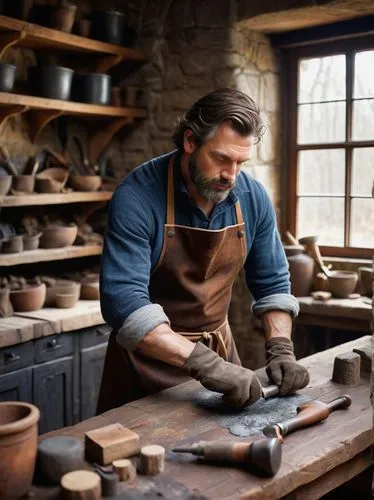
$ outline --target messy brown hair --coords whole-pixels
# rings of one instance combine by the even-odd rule
[[[239,90],[228,88],[223,88],[214,91],[204,96],[194,103],[190,109],[183,116],[179,118],[174,132],[172,138],[174,143],[179,150],[183,150],[183,145],[184,135],[186,130],[192,130],[198,147],[202,145],[205,141],[213,136],[218,126],[224,122],[229,122],[232,128],[243,137],[248,136],[254,136],[258,143],[265,131],[265,127],[261,117],[259,108],[255,102],[247,95]]]

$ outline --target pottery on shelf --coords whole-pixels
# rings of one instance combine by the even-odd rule
[[[0,486],[0,500],[15,499],[23,497],[28,491],[31,485],[34,471],[37,450],[38,434],[38,424],[40,413],[37,407],[31,404],[22,402],[12,402],[0,402],[0,451],[1,463]]]
[[[373,269],[370,267],[359,267],[358,271],[359,273],[359,279],[361,291],[363,295],[370,297],[373,295]]]
[[[10,289],[8,288],[0,288],[0,317],[3,318],[12,316],[14,311],[12,305],[10,301]]]
[[[93,277],[91,278],[87,277],[82,280],[81,293],[80,295],[81,299],[90,300],[97,300],[100,298],[99,285],[99,278],[97,277]]]
[[[40,248],[61,248],[72,245],[76,239],[78,228],[76,224],[72,223],[68,225],[64,225],[52,223],[42,229],[43,233],[40,240]]]
[[[34,235],[24,234],[23,237],[23,250],[26,251],[34,250],[38,248],[39,246],[40,236],[41,238],[42,233],[38,233]]]
[[[57,167],[53,167],[45,170],[36,176],[35,187],[35,191],[42,193],[56,193],[61,192],[65,185],[69,176],[67,169]]]
[[[1,176],[0,177],[0,195],[4,196],[7,195],[11,187],[12,183],[12,176],[10,175],[3,175]]]
[[[2,253],[10,254],[11,253],[18,253],[23,251],[23,235],[15,235],[3,240],[2,247],[1,249]]]
[[[69,184],[74,190],[79,191],[98,191],[102,184],[102,179],[100,176],[92,175],[70,175],[69,180]]]
[[[58,293],[56,290],[56,294],[55,299],[57,308],[74,308],[77,303],[79,299],[79,295],[73,292],[62,293]]]
[[[291,291],[293,295],[297,297],[306,296],[310,294],[312,287],[314,268],[314,263],[313,258],[309,256],[301,245],[285,245],[284,248],[289,265],[290,278],[291,284]]]
[[[69,3],[62,3],[64,4],[53,6],[51,7],[49,17],[49,24],[51,28],[62,31],[66,33],[70,33],[72,29],[74,22],[77,9],[76,5]]]
[[[338,270],[333,270],[335,271],[330,271],[330,275],[328,279],[329,285],[329,289],[335,297],[342,298],[346,298],[353,293],[356,287],[358,280],[358,273],[354,271]]]
[[[19,290],[10,290],[10,300],[15,312],[26,312],[38,310],[42,308],[44,304],[46,296],[46,285],[43,283],[39,285],[30,285],[23,289]]]
[[[12,191],[14,191],[13,195],[14,194],[32,193],[34,191],[35,181],[35,176],[29,175],[19,175],[17,176],[13,176],[12,185]]]

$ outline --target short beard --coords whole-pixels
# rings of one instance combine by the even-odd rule
[[[204,199],[210,202],[214,203],[218,203],[224,201],[228,196],[235,185],[226,180],[220,177],[206,178],[198,167],[196,160],[196,152],[190,156],[189,163],[189,171],[190,177],[198,192]],[[226,185],[231,188],[226,191],[218,191],[210,187],[215,184]]]

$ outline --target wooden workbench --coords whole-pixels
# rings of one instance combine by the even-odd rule
[[[196,393],[201,387],[197,382],[192,381],[143,399],[128,404],[74,426],[50,433],[44,436],[71,435],[82,438],[86,431],[112,423],[118,422],[138,433],[142,444],[162,444],[167,450],[165,473],[150,478],[141,476],[129,486],[137,491],[157,491],[162,498],[262,499],[290,498],[304,500],[316,499],[365,470],[372,464],[371,447],[373,443],[372,416],[370,401],[369,379],[362,378],[360,384],[354,387],[341,386],[330,381],[334,358],[337,354],[350,351],[355,347],[367,347],[372,344],[372,337],[367,336],[303,359],[302,363],[310,370],[311,384],[301,392],[327,402],[347,392],[352,396],[352,404],[349,409],[334,412],[325,422],[287,436],[283,447],[282,466],[274,478],[260,478],[248,472],[235,467],[219,466],[198,461],[195,456],[175,454],[170,451],[174,446],[190,444],[199,440],[243,440],[232,435],[220,425],[218,415],[193,403]],[[37,498],[57,499],[59,488],[33,488]],[[263,377],[263,369],[258,374]],[[253,438],[245,438],[248,442]]]

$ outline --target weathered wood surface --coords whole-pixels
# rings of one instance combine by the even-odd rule
[[[68,193],[55,193],[51,194],[41,193],[32,193],[32,194],[0,196],[0,206],[6,207],[25,206],[60,204],[97,201],[105,201],[110,200],[112,196],[112,192],[108,191],[90,192],[81,192],[73,191]]]
[[[373,442],[372,421],[368,380],[363,378],[358,386],[348,391],[353,399],[350,409],[333,412],[325,422],[294,433],[285,438],[281,468],[275,477],[268,479],[257,477],[249,472],[233,467],[204,463],[195,457],[171,453],[171,448],[203,440],[238,440],[243,439],[232,436],[227,429],[221,427],[217,413],[198,406],[195,401],[196,393],[200,386],[197,382],[191,381],[153,396],[136,401],[74,426],[50,433],[49,435],[71,435],[82,438],[87,430],[118,422],[140,434],[140,445],[159,444],[167,448],[165,472],[154,478],[139,476],[131,484],[136,491],[155,490],[163,493],[165,498],[188,498],[182,495],[193,490],[208,498],[221,499],[245,498],[250,499],[272,500],[283,497],[297,490],[309,493],[303,498],[318,499],[320,491],[328,492],[347,480],[345,464],[350,462],[350,470],[360,472],[373,461],[366,451]],[[347,392],[347,387],[336,384],[330,380],[335,356],[357,347],[369,347],[372,343],[371,337],[367,336],[306,358],[302,362],[311,371],[311,384],[301,392],[327,402]],[[58,490],[35,488],[38,498],[57,498]]]
[[[21,313],[15,313],[12,317],[0,319],[0,348],[14,345],[45,336],[82,329],[97,325],[106,324],[101,313],[99,300],[80,300],[74,308],[65,309],[53,308],[44,308],[36,311]]]
[[[355,299],[342,299],[332,298],[327,301],[321,301],[313,299],[313,297],[298,297],[298,301],[300,306],[300,314],[309,314],[334,317],[339,318],[345,318],[371,320],[371,316],[372,306],[359,298]]]
[[[59,260],[63,260],[71,258],[77,258],[96,255],[100,255],[102,252],[102,247],[99,245],[89,245],[85,246],[70,246],[62,248],[58,248],[46,249],[40,248],[33,250],[10,254],[0,254],[0,266],[12,266],[22,264],[28,264],[38,262],[42,262]]]

